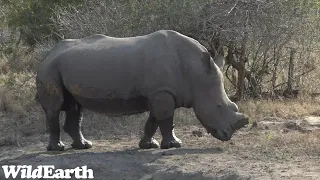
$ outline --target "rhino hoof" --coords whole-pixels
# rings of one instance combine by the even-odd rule
[[[64,144],[61,142],[60,142],[56,144],[51,143],[46,147],[47,151],[64,151]]]
[[[180,148],[182,143],[180,142],[182,141],[178,141],[174,140],[175,141],[163,142],[161,144],[161,149],[178,148]]]
[[[152,138],[148,140],[147,140],[143,138],[142,138],[139,143],[139,147],[142,149],[143,149],[159,148],[160,147],[159,143],[153,138]]]
[[[88,149],[92,148],[92,142],[87,140],[84,140],[80,143],[73,143],[71,144],[72,148],[77,149]]]

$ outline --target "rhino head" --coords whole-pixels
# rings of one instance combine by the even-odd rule
[[[245,126],[248,122],[248,117],[238,111],[238,106],[229,99],[225,91],[223,83],[223,77],[222,70],[224,63],[225,59],[220,56],[218,56],[213,59],[208,52],[204,52],[202,59],[202,66],[197,68],[203,69],[193,81],[194,85],[193,91],[193,101],[192,106],[197,117],[201,123],[212,136],[222,141],[226,141],[230,140],[235,131]]]

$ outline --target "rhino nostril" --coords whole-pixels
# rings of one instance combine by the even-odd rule
[[[223,133],[224,137],[228,137],[229,136],[227,131],[224,131]]]

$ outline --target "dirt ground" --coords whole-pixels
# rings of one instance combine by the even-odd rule
[[[0,156],[0,165],[8,164],[13,165],[23,164],[32,165],[55,165],[56,168],[74,168],[78,166],[86,165],[94,171],[94,179],[101,180],[114,180],[118,179],[125,180],[134,180],[138,179],[145,180],[165,180],[169,179],[182,180],[188,179],[197,180],[208,179],[234,180],[257,179],[261,180],[268,179],[305,180],[313,180],[320,179],[320,134],[318,129],[311,132],[306,132],[300,131],[296,128],[284,128],[283,124],[275,122],[267,123],[260,122],[256,127],[249,126],[238,131],[234,136],[231,141],[225,142],[220,142],[205,132],[203,128],[195,126],[176,128],[177,135],[183,142],[183,148],[164,150],[160,149],[140,150],[137,145],[139,137],[133,136],[112,138],[101,140],[93,140],[94,148],[87,150],[74,150],[70,148],[71,139],[63,133],[62,137],[67,149],[63,152],[46,152],[45,147],[48,139],[48,135],[35,136],[29,137],[31,139],[24,141],[20,148],[7,146],[1,147]],[[0,179],[4,179],[3,171],[1,169],[0,174]],[[160,141],[161,139],[158,133],[156,138]]]

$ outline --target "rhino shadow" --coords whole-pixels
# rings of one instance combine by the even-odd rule
[[[181,148],[164,150],[160,149],[152,150],[142,150],[137,148],[135,149],[130,149],[108,152],[84,152],[68,149],[62,152],[47,152],[47,151],[20,156],[12,159],[6,159],[0,162],[0,166],[5,165],[32,165],[34,168],[39,165],[53,165],[57,168],[63,168],[61,169],[80,167],[86,165],[88,168],[93,170],[95,179],[100,180],[113,180],[117,179],[130,180],[135,180],[139,179],[143,180],[147,180],[151,179],[155,180],[166,179],[175,179],[179,180],[188,179],[194,180],[199,179],[207,180],[211,179],[238,180],[242,179],[240,176],[232,172],[224,173],[223,175],[215,176],[207,176],[200,172],[186,172],[177,165],[167,165],[162,161],[166,156],[192,154],[216,154],[224,152],[219,148],[197,149],[187,149]],[[5,176],[1,167],[0,174],[0,179]]]

